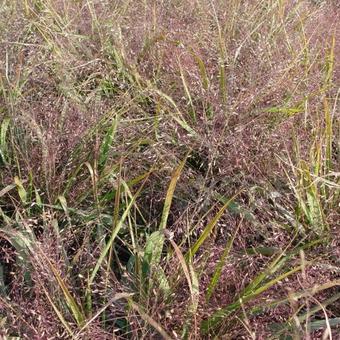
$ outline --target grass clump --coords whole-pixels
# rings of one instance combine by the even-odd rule
[[[240,1],[102,1],[26,0],[22,1],[3,1],[0,8],[0,250],[0,334],[1,338],[120,339],[158,338],[173,339],[237,338],[262,339],[336,339],[340,331],[339,278],[339,136],[339,8],[336,1],[284,1],[280,0]]]

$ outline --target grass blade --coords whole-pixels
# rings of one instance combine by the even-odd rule
[[[79,326],[82,326],[84,322],[85,318],[85,317],[81,310],[76,301],[71,294],[65,283],[56,269],[50,261],[46,256],[44,256],[50,267],[65,297],[66,302],[71,311],[74,318]]]
[[[109,151],[112,145],[117,130],[118,122],[118,118],[116,117],[113,121],[111,126],[107,132],[102,144],[100,148],[99,161],[99,167],[102,168],[104,167],[107,161],[109,155]]]
[[[72,339],[76,339],[75,338],[74,334],[70,326],[67,322],[58,308],[53,301],[50,295],[43,285],[42,288],[48,300],[56,314],[59,319],[69,334]]]
[[[146,178],[136,193],[131,199],[122,216],[118,222],[113,228],[111,236],[109,240],[106,244],[100,255],[100,256],[93,270],[89,279],[89,287],[93,283],[94,279],[104,260],[106,256],[110,250],[115,239],[123,225],[123,224],[127,217],[130,211],[141,191],[148,177],[146,177]],[[124,186],[125,186],[128,192],[128,188],[126,184],[122,179],[121,181]]]
[[[242,218],[236,229],[233,235],[227,243],[227,244],[219,261],[217,265],[212,278],[207,289],[206,300],[209,301],[211,296],[212,295],[219,280],[224,266],[233,244],[236,236],[241,225],[242,221]]]
[[[169,214],[173,197],[177,182],[185,165],[189,152],[184,159],[177,168],[174,172],[171,179],[167,192],[164,204],[161,220],[159,227],[159,230],[164,230],[166,227]]]
[[[242,293],[241,292],[240,297],[238,300],[222,309],[216,312],[206,320],[202,322],[201,326],[201,330],[205,333],[212,329],[216,329],[222,320],[231,313],[237,311],[242,305],[244,303],[248,302],[256,297],[276,284],[280,281],[293,274],[301,270],[302,266],[298,266],[282,274],[266,283],[262,286],[246,294]]]
[[[4,118],[1,124],[0,131],[0,156],[4,164],[5,164],[8,162],[7,157],[7,147],[6,138],[10,122],[10,118]]]
[[[133,310],[134,310],[140,315],[142,319],[150,325],[166,340],[170,340],[172,339],[170,335],[162,328],[160,324],[153,319],[153,318],[143,311],[142,307],[135,303],[130,299],[128,298],[129,303]]]
[[[209,236],[219,220],[222,216],[228,207],[233,201],[241,192],[243,190],[241,190],[237,193],[225,203],[213,218],[207,225],[203,231],[199,238],[196,242],[190,249],[186,255],[186,259],[191,259],[196,253]]]
[[[20,177],[15,176],[14,181],[17,187],[18,193],[21,200],[23,204],[26,204],[27,202],[27,196],[28,198],[27,192],[24,187],[22,181],[18,178]]]

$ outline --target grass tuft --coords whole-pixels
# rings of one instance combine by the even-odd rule
[[[3,0],[0,9],[0,338],[116,339],[220,339],[336,339],[340,333],[339,274],[340,125],[339,120],[339,6],[336,0],[125,1],[115,0]]]

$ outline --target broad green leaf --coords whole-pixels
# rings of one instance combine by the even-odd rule
[[[154,231],[148,238],[145,246],[143,259],[142,268],[143,277],[146,278],[150,272],[153,266],[157,265],[160,261],[163,248],[164,240],[165,236],[163,231]]]
[[[41,197],[38,190],[36,188],[35,191],[35,198],[37,206],[40,208],[42,207],[42,202]]]

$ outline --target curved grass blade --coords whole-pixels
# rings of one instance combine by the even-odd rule
[[[116,116],[113,121],[111,126],[107,132],[102,144],[100,148],[99,161],[99,167],[102,168],[104,167],[107,161],[109,153],[109,151],[113,143],[115,135],[117,130],[118,123],[118,119]]]
[[[184,75],[182,67],[179,60],[178,61],[179,69],[182,82],[189,104],[190,104],[191,112],[190,112],[193,122],[196,122],[196,114],[195,109],[188,85]]]
[[[16,184],[19,196],[23,204],[26,204],[27,202],[27,192],[24,187],[22,181],[18,178],[20,177],[15,176],[14,179],[15,184]]]
[[[123,225],[130,211],[136,200],[143,188],[145,183],[149,176],[147,176],[140,187],[136,193],[131,199],[118,223],[114,226],[111,236],[109,240],[102,251],[98,260],[93,270],[89,279],[89,287],[91,286],[97,273],[101,266],[106,256],[111,248],[114,241],[119,232]],[[129,189],[126,183],[122,180],[121,179],[121,183],[126,187],[124,188],[128,191]],[[152,170],[148,173],[150,174]]]
[[[202,245],[210,235],[212,231],[228,207],[234,200],[242,191],[242,188],[241,190],[228,200],[217,213],[213,218],[207,225],[203,231],[201,235],[194,245],[192,246],[186,255],[186,259],[192,259],[192,258],[200,248]]]
[[[166,227],[170,209],[173,198],[173,197],[177,182],[185,165],[188,156],[190,152],[188,152],[184,159],[177,168],[172,175],[172,176],[167,192],[164,204],[161,220],[159,227],[159,230],[164,230]]]
[[[272,287],[280,281],[301,270],[302,266],[300,265],[284,273],[264,284],[256,289],[252,289],[250,292],[248,289],[241,293],[239,298],[233,303],[227,306],[216,312],[206,320],[201,323],[201,329],[204,334],[208,333],[211,329],[216,329],[225,317],[236,311],[245,303],[250,301],[255,298],[262,293]]]
[[[161,259],[161,255],[165,239],[164,231],[166,228],[169,214],[177,182],[181,174],[186,162],[189,152],[184,159],[179,165],[173,173],[171,179],[167,192],[163,208],[163,210],[159,227],[159,230],[151,234],[146,245],[145,250],[142,267],[142,274],[145,279],[152,267],[158,265]]]
[[[133,295],[133,293],[117,293],[89,320],[84,324],[75,337],[77,339],[83,339],[83,336],[82,338],[81,334],[85,329],[89,327],[90,324],[94,321],[111,305],[115,302],[122,299],[126,299],[132,297]]]
[[[1,197],[5,195],[9,192],[16,187],[16,184],[11,184],[9,185],[8,185],[4,188],[1,190],[0,191],[0,197]]]
[[[202,59],[196,54],[192,48],[191,47],[190,52],[194,59],[199,69],[201,79],[204,90],[207,90],[209,86],[209,81],[206,68],[204,63]]]
[[[243,220],[241,218],[241,220],[236,229],[233,235],[227,243],[227,245],[217,265],[212,278],[207,289],[206,300],[209,301],[211,296],[212,295],[219,280],[222,272],[222,270],[226,262],[226,260],[229,254],[233,244],[236,236]]]
[[[166,340],[170,340],[172,339],[170,335],[163,329],[161,325],[150,316],[148,314],[143,311],[142,307],[135,303],[129,298],[128,297],[129,304],[132,308],[134,310],[140,315],[142,319],[150,325]]]
[[[48,300],[56,314],[63,325],[69,334],[72,339],[75,339],[75,337],[72,330],[70,326],[67,322],[58,308],[54,303],[50,295],[43,285],[42,284],[42,288]]]
[[[153,89],[154,92],[164,99],[174,107],[176,111],[176,114],[172,115],[172,117],[183,129],[187,131],[190,135],[195,136],[197,135],[195,131],[191,128],[184,118],[181,112],[176,104],[172,98],[164,93],[157,89]]]
[[[82,326],[85,320],[85,316],[81,310],[73,296],[71,294],[64,281],[58,272],[49,259],[45,256],[44,256],[50,267],[65,297],[66,302],[68,306],[71,311],[74,318],[79,326]]]

